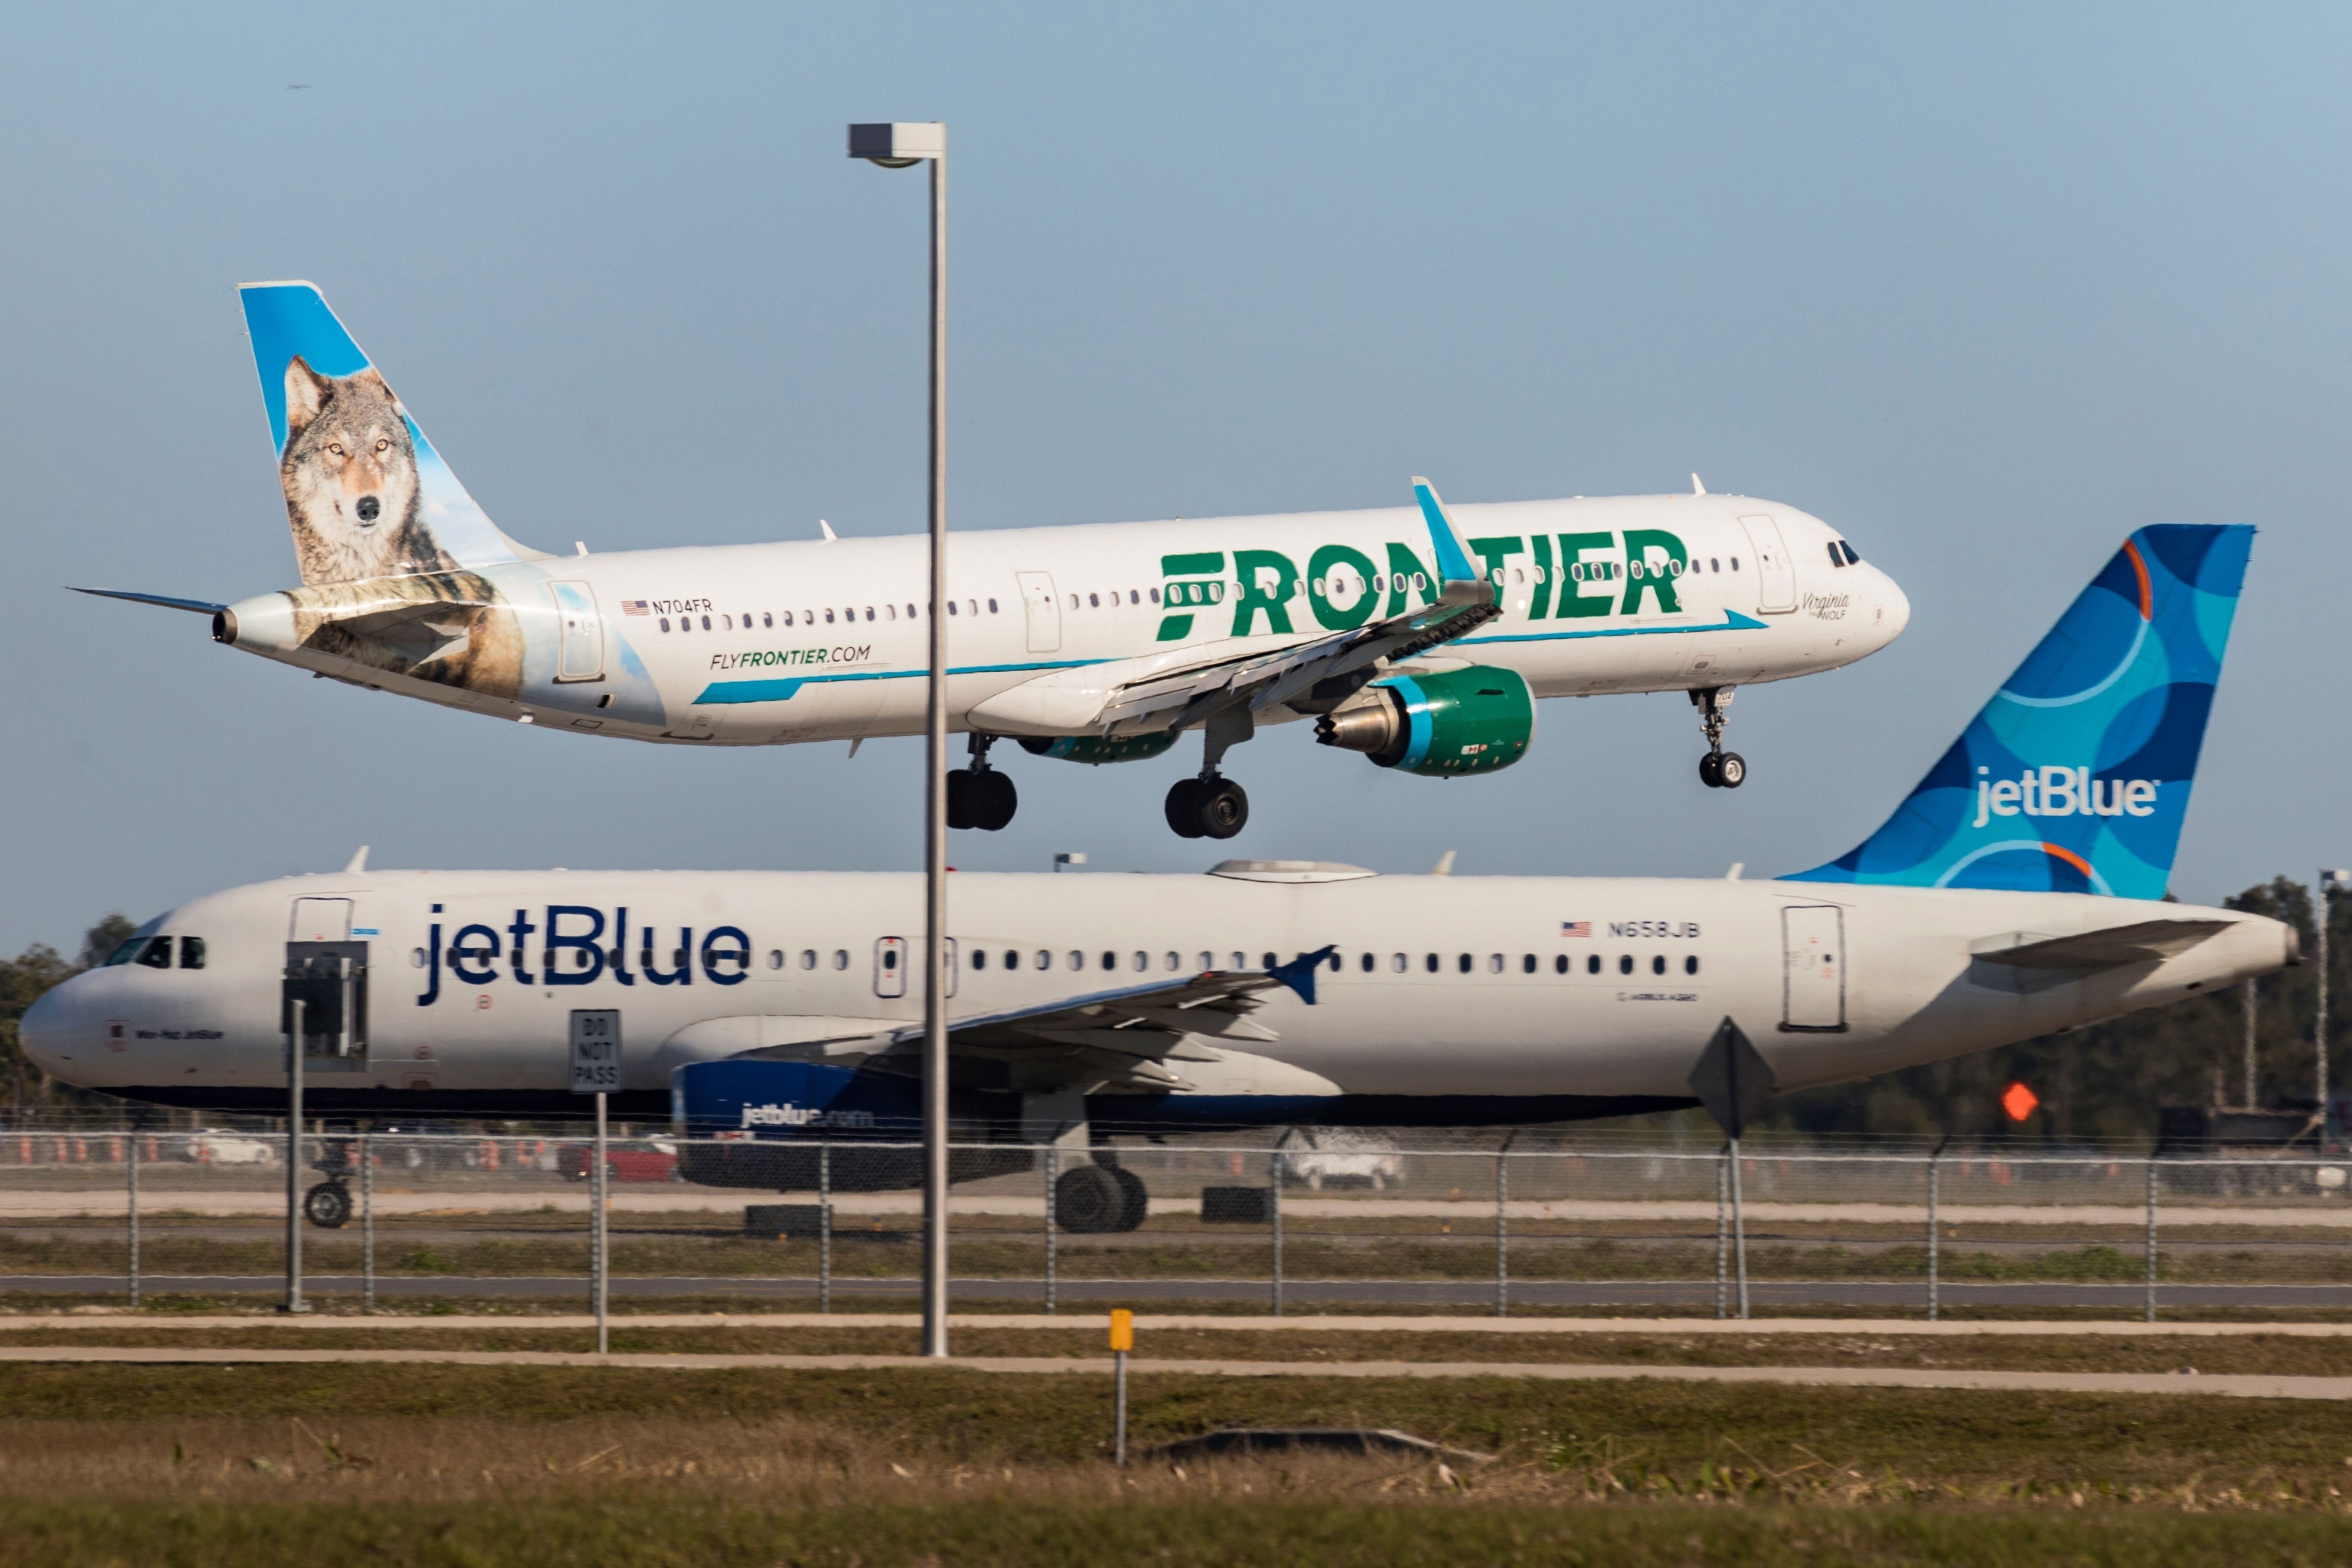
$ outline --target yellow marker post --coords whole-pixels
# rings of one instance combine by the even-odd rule
[[[1126,1462],[1128,1399],[1127,1394],[1128,1355],[1134,1344],[1133,1313],[1128,1309],[1116,1309],[1109,1313],[1108,1346],[1115,1353],[1115,1396],[1116,1416],[1115,1437],[1115,1463],[1122,1468]]]

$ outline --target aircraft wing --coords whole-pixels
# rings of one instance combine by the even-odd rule
[[[1254,715],[1312,692],[1327,705],[1354,692],[1382,662],[1409,658],[1468,634],[1500,614],[1496,591],[1480,574],[1467,544],[1425,478],[1412,482],[1433,545],[1440,581],[1435,600],[1417,611],[1269,648],[1262,638],[1228,639],[1187,649],[1054,672],[992,698],[971,710],[977,724],[996,721],[1020,732],[1067,734],[1092,731],[1108,738],[1184,730],[1223,710],[1243,707]]]
[[[953,1020],[949,1028],[950,1059],[963,1067],[993,1064],[981,1073],[995,1087],[1039,1092],[1081,1082],[1095,1089],[1163,1090],[1189,1087],[1173,1063],[1217,1060],[1217,1044],[1260,1044],[1279,1038],[1271,1029],[1251,1018],[1267,991],[1287,987],[1313,1005],[1315,972],[1333,950],[1326,948],[1267,971],[1204,973],[1055,1000],[1028,1007]],[[910,1076],[919,1073],[924,1030],[919,1023],[877,1030],[852,1038],[836,1030],[810,1030],[812,1037],[737,1052],[747,1058],[847,1061]]]
[[[1972,959],[2025,969],[2085,972],[2168,959],[2189,949],[2234,922],[2210,920],[2154,920],[2063,937],[2048,937],[2028,932],[2009,932],[1971,947]]]

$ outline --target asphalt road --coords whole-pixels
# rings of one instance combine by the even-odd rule
[[[1287,1303],[1493,1308],[1496,1291],[1493,1281],[1339,1280],[1286,1280],[1282,1296]],[[1509,1285],[1509,1301],[1523,1306],[1713,1307],[1714,1282],[1525,1281]],[[2140,1284],[1945,1283],[1941,1299],[1949,1304],[2097,1308],[2137,1312],[2147,1300]],[[1130,1300],[1269,1302],[1272,1283],[1262,1279],[1111,1280],[1063,1279],[1055,1286],[1059,1300],[1101,1302]],[[585,1298],[588,1283],[578,1276],[379,1276],[375,1288],[379,1298]],[[2181,1285],[2159,1287],[2158,1306],[2352,1309],[2352,1285]],[[1919,1284],[1773,1281],[1750,1283],[1751,1307],[1850,1306],[1888,1309],[1923,1309],[1926,1292]],[[814,1278],[614,1277],[611,1294],[634,1299],[719,1296],[807,1299],[818,1292]],[[148,1275],[142,1285],[149,1294],[275,1294],[282,1289],[282,1275]],[[0,1275],[0,1291],[100,1298],[128,1294],[124,1275]],[[1041,1301],[1045,1289],[1040,1279],[958,1279],[950,1296],[966,1300]],[[911,1299],[919,1293],[919,1280],[910,1279],[835,1279],[832,1291],[843,1297]],[[307,1294],[354,1295],[363,1289],[360,1276],[312,1274],[304,1279]]]

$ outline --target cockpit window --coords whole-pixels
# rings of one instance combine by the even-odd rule
[[[201,970],[205,966],[206,948],[205,938],[196,936],[184,936],[179,939],[179,967],[184,970]]]
[[[109,955],[102,966],[112,967],[130,963],[146,944],[149,939],[142,937],[134,937],[123,942]]]
[[[167,936],[159,936],[148,940],[143,950],[137,956],[135,962],[150,968],[165,969],[171,968],[173,956],[173,939]]]
[[[1862,559],[1850,542],[1841,541],[1846,562],[1850,564],[1862,564]]]

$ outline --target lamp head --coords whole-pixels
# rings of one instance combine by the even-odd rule
[[[929,159],[945,158],[945,127],[943,122],[890,122],[853,124],[848,127],[848,155],[888,168],[903,168]]]

